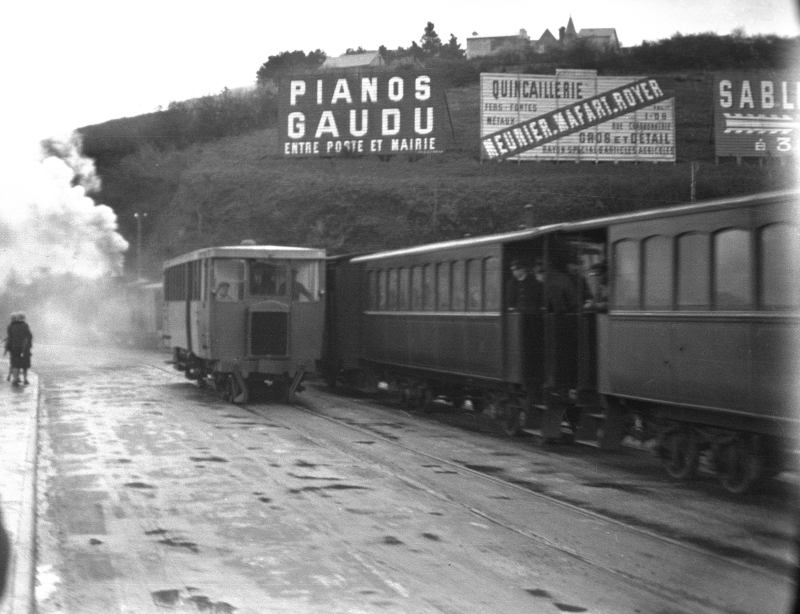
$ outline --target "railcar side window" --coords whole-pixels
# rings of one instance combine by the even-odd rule
[[[797,274],[797,267],[800,260],[800,232],[797,227],[783,223],[777,223],[762,228],[759,234],[759,269],[760,289],[759,306],[766,309],[788,309],[800,307],[800,278]]]
[[[500,309],[500,303],[501,293],[500,289],[501,275],[499,259],[495,257],[489,257],[484,260],[483,274],[484,302],[484,310],[491,311],[496,311]]]
[[[455,311],[465,311],[465,265],[464,261],[457,261],[453,263],[451,275],[452,275],[452,309]]]
[[[420,266],[414,266],[411,270],[411,309],[419,311],[423,308],[423,268]]]
[[[686,309],[703,309],[708,308],[710,288],[709,235],[694,233],[688,233],[678,237],[677,246],[678,253],[677,302],[679,308]]]
[[[435,309],[435,292],[434,269],[433,265],[425,265],[423,268],[423,310],[431,310],[431,311]]]
[[[644,309],[654,309],[658,310],[671,309],[672,303],[673,267],[672,246],[672,241],[671,237],[655,236],[644,240]]]
[[[614,245],[614,278],[615,306],[619,308],[639,308],[640,284],[640,263],[638,242],[631,240],[621,240]]]
[[[480,311],[482,308],[482,280],[481,261],[476,259],[467,260],[467,309],[470,311]]]
[[[185,300],[186,296],[185,291],[185,269],[186,265],[176,265],[167,269],[165,273],[165,300],[172,301]]]
[[[286,266],[282,264],[277,264],[265,261],[255,260],[250,262],[249,294],[255,296],[286,296],[288,288]]]
[[[213,288],[215,291],[219,288],[220,284],[228,283],[228,296],[235,301],[241,300],[243,287],[244,273],[245,268],[243,260],[233,259],[215,259],[213,262]]]
[[[439,263],[437,266],[437,310],[445,311],[450,309],[450,262],[445,263]]]
[[[729,229],[717,233],[714,237],[714,305],[716,309],[739,309],[752,307],[752,288],[751,237],[749,231],[738,229]]]

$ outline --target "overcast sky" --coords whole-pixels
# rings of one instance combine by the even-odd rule
[[[301,0],[280,3],[263,0],[22,0],[4,5],[0,45],[5,104],[11,107],[2,113],[5,136],[40,137],[92,123],[154,111],[172,102],[254,84],[257,68],[271,56],[284,51],[321,49],[329,55],[339,55],[349,47],[377,48],[382,44],[391,50],[420,39],[427,21],[431,21],[444,42],[454,33],[464,49],[473,31],[483,36],[516,34],[522,27],[535,39],[547,28],[555,35],[571,16],[577,28],[614,27],[623,46],[669,37],[678,31],[685,34],[710,31],[725,35],[740,27],[748,34],[798,35],[798,19],[795,0],[557,0],[485,0],[376,2],[361,0]]]

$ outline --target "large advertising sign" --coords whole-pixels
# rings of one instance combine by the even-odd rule
[[[555,75],[539,75],[491,73],[481,75],[481,154],[483,159],[501,160],[624,161],[675,162],[675,142],[674,99],[656,78],[640,77],[598,77],[595,70],[558,70]]]
[[[800,105],[800,73],[780,73],[764,71],[756,73],[718,73],[715,77],[714,107],[715,111],[715,147],[717,157],[733,156],[738,157],[774,157],[791,155],[798,144],[798,133]]]
[[[397,73],[383,72],[368,74],[323,74],[291,77],[282,81],[279,94],[280,150],[285,157],[331,156],[346,154],[364,154],[387,155],[403,153],[422,153],[441,152],[442,146],[441,92],[430,74],[402,71]]]

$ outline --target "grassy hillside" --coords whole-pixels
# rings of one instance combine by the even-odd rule
[[[119,211],[122,231],[131,239],[133,228],[130,212],[149,210],[143,233],[146,271],[157,276],[162,259],[201,246],[236,243],[247,237],[263,243],[321,246],[333,253],[380,249],[517,228],[523,221],[523,206],[533,204],[538,223],[595,216],[689,201],[691,161],[699,162],[696,189],[698,199],[782,188],[795,183],[792,165],[714,163],[711,73],[659,75],[659,79],[676,92],[677,164],[480,163],[479,156],[478,84],[446,92],[454,131],[448,137],[445,153],[414,159],[398,156],[385,163],[375,158],[285,160],[277,155],[277,130],[266,129],[169,152],[144,149],[123,159],[117,166],[104,172],[105,187],[102,200]]]

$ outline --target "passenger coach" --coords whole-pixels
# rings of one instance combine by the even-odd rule
[[[411,405],[425,406],[439,396],[497,417],[509,435],[525,427],[537,427],[545,439],[560,437],[565,430],[582,437],[595,436],[603,447],[617,447],[627,433],[656,434],[666,470],[676,478],[689,478],[696,471],[701,453],[707,453],[725,488],[737,493],[784,466],[786,449],[798,440],[797,381],[800,340],[800,243],[798,193],[793,191],[711,201],[331,260],[328,265],[330,290],[324,365],[329,377],[370,384],[382,381],[399,390]],[[527,313],[509,302],[512,262],[539,274],[541,294],[537,308]]]
[[[171,259],[164,264],[165,313],[165,335],[172,350],[175,367],[200,384],[211,383],[223,397],[237,403],[246,402],[252,389],[268,387],[288,399],[297,390],[306,372],[313,369],[320,356],[324,317],[324,250],[292,247],[242,245],[238,246],[205,248]]]

